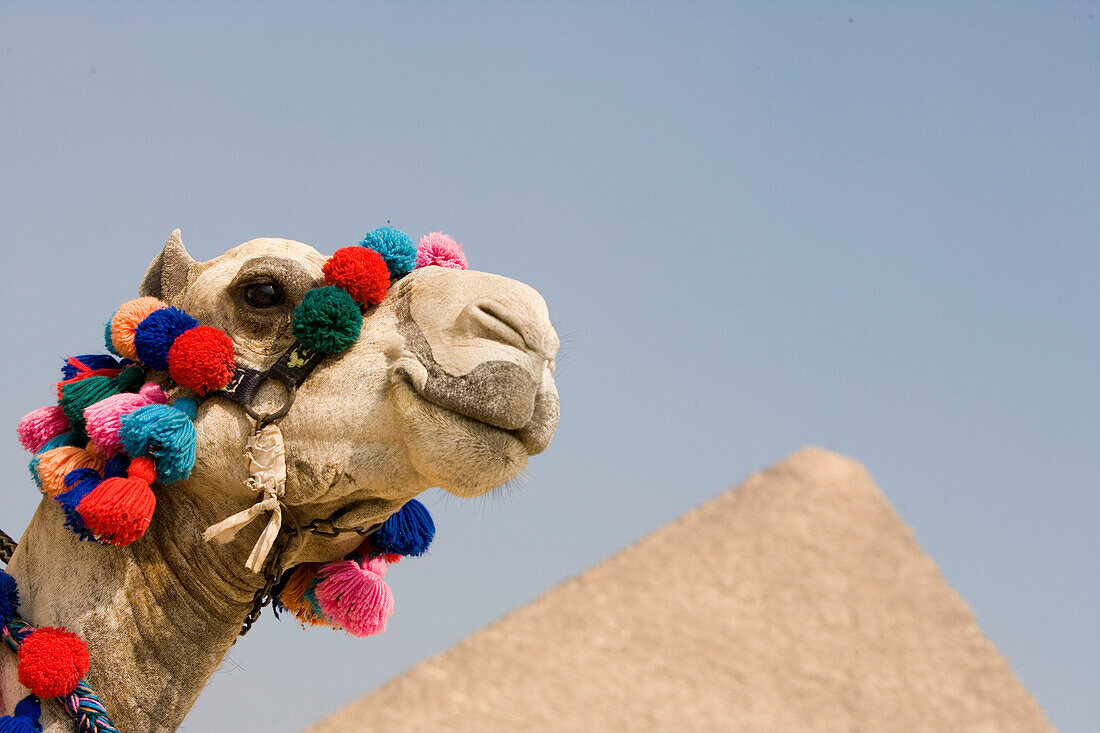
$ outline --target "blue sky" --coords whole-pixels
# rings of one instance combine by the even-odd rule
[[[175,226],[193,255],[205,260],[250,237],[286,235],[330,252],[388,220],[415,235],[443,228],[464,243],[473,267],[525,280],[544,293],[565,345],[558,376],[563,418],[554,443],[517,485],[473,502],[427,493],[440,532],[431,554],[390,574],[399,607],[385,636],[363,641],[266,619],[234,649],[187,721],[188,730],[296,728],[376,685],[808,442],[863,461],[1061,731],[1085,731],[1098,717],[1100,545],[1094,525],[1100,506],[1100,353],[1097,2],[1052,4],[367,4],[121,4],[96,8],[47,3],[6,3],[0,14],[0,244],[8,261],[0,289],[9,354],[0,417],[9,424],[46,401],[57,356],[96,348],[102,319],[133,293],[145,267]],[[1,444],[5,531],[19,533],[38,499],[14,438]]]

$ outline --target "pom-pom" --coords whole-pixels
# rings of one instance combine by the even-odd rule
[[[5,625],[14,618],[18,614],[19,598],[17,584],[15,580],[11,575],[4,571],[0,570],[0,625]]]
[[[37,698],[32,695],[28,695],[17,704],[12,715],[0,717],[0,733],[37,733],[41,731],[40,721],[40,706]]]
[[[202,396],[225,387],[231,379],[235,366],[234,348],[231,340],[223,331],[207,326],[198,326],[179,335],[170,348],[168,355],[169,373],[177,383],[194,391]]]
[[[346,290],[357,303],[364,307],[380,303],[385,298],[390,282],[390,274],[387,264],[380,254],[373,250],[360,247],[345,247],[338,250],[328,259],[323,267],[326,283]]]
[[[323,612],[332,619],[333,623],[355,636],[365,636],[379,633],[385,630],[387,621],[394,608],[393,593],[383,579],[387,568],[384,558],[379,556],[366,561],[361,564],[354,560],[345,560],[326,564],[318,572],[319,581],[314,592]]]
[[[467,269],[467,260],[461,245],[448,235],[438,232],[434,232],[427,235],[420,240],[417,253],[416,267],[437,266],[453,269]]]
[[[76,508],[87,530],[106,543],[125,547],[144,535],[154,513],[156,500],[150,486],[156,475],[152,459],[142,457],[132,460],[126,478],[107,478],[80,500]]]
[[[435,525],[426,507],[416,499],[412,499],[387,519],[375,534],[373,540],[374,547],[384,552],[391,552],[398,555],[420,556],[427,550],[435,534]]]
[[[311,625],[331,625],[328,620],[324,618],[306,596],[310,590],[316,583],[317,573],[321,566],[317,563],[303,563],[294,568],[279,594],[279,604],[297,617],[301,623]]]
[[[116,394],[124,392],[137,392],[144,380],[144,369],[135,365],[124,368],[116,377],[104,376],[92,376],[62,384],[59,402],[70,424],[76,428],[84,429],[84,410],[89,406]]]
[[[84,412],[85,429],[89,437],[103,456],[109,458],[123,448],[120,435],[120,418],[144,406],[155,404],[166,404],[167,398],[161,386],[153,381],[144,385],[138,393],[125,393],[115,395],[89,406]]]
[[[104,335],[105,347],[111,354],[118,355],[118,353],[112,341],[111,326],[111,321],[115,317],[112,313],[112,319],[105,324]]]
[[[325,286],[308,291],[294,313],[292,330],[295,337],[306,347],[319,353],[338,353],[352,345],[359,336],[362,323],[362,315],[359,307],[348,292],[334,286]]]
[[[199,322],[186,312],[170,306],[153,311],[137,325],[133,339],[134,349],[139,360],[154,370],[163,371],[168,369],[168,357],[169,351],[176,338],[185,332],[198,326]]]
[[[124,303],[116,312],[109,325],[111,342],[118,354],[128,359],[139,360],[134,345],[135,332],[139,324],[149,315],[156,310],[168,307],[166,303],[156,298],[145,296]]]
[[[60,406],[55,405],[38,409],[28,414],[22,418],[17,427],[18,438],[23,447],[32,453],[36,453],[53,438],[69,430],[69,422]]]
[[[392,279],[396,279],[415,269],[418,249],[406,233],[389,226],[376,229],[365,236],[360,245],[379,253],[386,262]]]
[[[25,637],[18,651],[18,681],[40,699],[68,695],[88,672],[90,659],[86,645],[80,637],[61,628],[40,627]]]
[[[90,442],[86,448],[68,446],[58,447],[44,453],[38,458],[36,469],[38,483],[44,495],[54,498],[67,490],[66,476],[77,469],[89,469],[98,473],[104,469],[104,458],[95,451]]]
[[[172,405],[147,405],[120,417],[120,437],[123,448],[132,458],[151,454],[156,460],[157,474],[160,481],[167,484],[185,479],[189,476],[195,460],[196,433],[193,421],[196,414],[195,401],[188,399],[179,399]]]
[[[31,460],[29,463],[29,468],[31,476],[36,485],[41,489],[41,482],[37,473],[37,467],[42,456],[47,452],[56,448],[66,446],[72,446],[79,447],[86,442],[83,437],[74,432],[67,432],[53,438],[45,444]]]

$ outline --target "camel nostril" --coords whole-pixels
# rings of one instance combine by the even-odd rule
[[[469,317],[468,326],[474,335],[505,344],[524,351],[539,351],[536,339],[529,338],[527,331],[531,330],[522,318],[509,312],[498,303],[488,300],[481,300],[467,306],[463,313]]]

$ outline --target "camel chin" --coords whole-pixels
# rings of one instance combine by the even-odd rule
[[[460,497],[474,497],[487,493],[519,475],[526,467],[529,455],[528,449],[514,431],[496,427],[436,405],[420,396],[406,381],[397,380],[393,388],[393,398],[402,418],[409,459],[419,474],[431,484]]]

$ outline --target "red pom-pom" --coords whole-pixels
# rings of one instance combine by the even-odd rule
[[[385,298],[390,282],[390,274],[388,266],[382,256],[376,251],[362,247],[354,246],[338,249],[323,267],[326,284],[338,286],[348,292],[356,302],[363,306],[378,304]]]
[[[232,341],[223,331],[207,326],[198,326],[183,333],[176,338],[168,353],[169,372],[173,380],[203,396],[210,392],[224,388],[230,382],[235,366],[234,348]]]
[[[126,546],[142,537],[149,525],[156,507],[156,500],[150,486],[156,475],[155,465],[149,457],[134,458],[129,467],[127,478],[117,477],[107,478],[80,500],[76,508],[86,528],[97,537],[110,544],[118,546]]]
[[[34,631],[24,639],[18,651],[18,678],[20,683],[31,690],[33,694],[43,699],[68,695],[87,673],[90,665],[89,653],[85,643],[78,635],[66,631],[62,628],[42,627]]]

